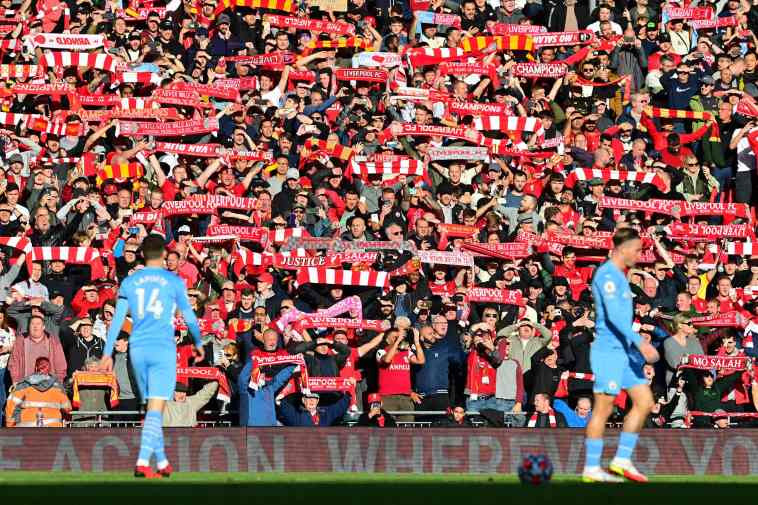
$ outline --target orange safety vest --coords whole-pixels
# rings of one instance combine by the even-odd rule
[[[6,405],[6,426],[11,427],[63,427],[62,411],[71,411],[71,405],[67,396],[61,386],[57,384],[42,392],[31,386],[14,390],[10,393]]]

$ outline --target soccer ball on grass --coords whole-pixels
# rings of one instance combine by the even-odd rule
[[[518,474],[520,481],[524,484],[540,485],[549,482],[553,473],[553,467],[548,457],[544,455],[530,455],[525,456],[518,470]]]

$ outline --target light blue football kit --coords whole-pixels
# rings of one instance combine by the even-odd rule
[[[621,390],[647,383],[643,371],[644,359],[638,348],[642,337],[632,327],[634,314],[632,292],[624,274],[612,261],[607,261],[597,269],[591,285],[595,306],[595,338],[591,347],[590,360],[595,379],[593,392],[617,395]]]
[[[178,276],[162,268],[146,267],[130,275],[123,281],[120,287],[113,322],[108,332],[104,355],[110,355],[128,311],[132,320],[132,328],[129,340],[129,351],[140,391],[145,399],[172,399],[176,381],[176,350],[174,336],[174,316],[177,308],[180,310],[196,345],[201,346],[200,331],[195,313],[191,308],[184,283]]]

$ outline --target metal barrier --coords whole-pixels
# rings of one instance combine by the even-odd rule
[[[71,420],[64,420],[64,426],[70,428],[127,428],[138,427],[142,425],[141,419],[145,412],[141,410],[139,411],[71,411]],[[210,410],[197,412],[199,416],[208,417],[212,419],[198,419],[197,427],[208,428],[223,428],[230,427],[234,424],[231,419],[222,419],[223,417],[236,416],[236,412]]]

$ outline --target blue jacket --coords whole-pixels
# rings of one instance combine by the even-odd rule
[[[296,407],[285,401],[281,401],[279,408],[279,413],[282,423],[287,426],[296,426],[305,427],[314,425],[310,413],[300,407]],[[344,394],[340,400],[332,405],[317,408],[319,416],[319,426],[330,426],[337,420],[342,418],[347,411],[352,397],[348,394]]]
[[[585,418],[580,417],[566,402],[560,399],[554,399],[554,410],[564,415],[568,428],[585,428],[587,425],[591,417],[591,413]]]
[[[424,349],[425,365],[418,367],[414,365],[414,391],[423,394],[428,395],[448,390],[450,365],[461,367],[463,363],[464,357],[463,353],[459,346],[452,344],[449,339],[445,338],[435,343],[430,347]]]
[[[239,416],[240,426],[277,426],[275,402],[277,392],[285,385],[295,370],[295,366],[287,366],[278,372],[273,379],[257,390],[250,389],[249,385],[252,369],[252,360],[248,360],[241,372],[238,379],[238,383],[240,394]]]

